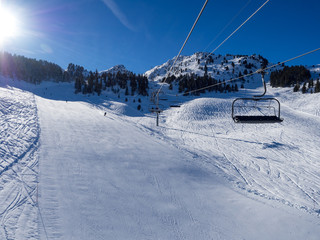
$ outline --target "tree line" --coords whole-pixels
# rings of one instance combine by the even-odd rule
[[[192,73],[187,75],[177,77],[173,76],[170,76],[167,81],[170,85],[169,86],[169,90],[173,90],[173,82],[178,82],[178,89],[179,93],[184,93],[184,95],[188,95],[191,90],[192,91],[197,90],[203,88],[207,88],[202,90],[201,90],[190,93],[191,94],[197,96],[198,96],[202,93],[205,93],[206,91],[210,92],[223,93],[235,92],[239,91],[238,85],[236,84],[227,84],[225,81],[217,80],[205,74],[204,76],[199,76]],[[207,89],[208,86],[213,86],[208,88]]]
[[[70,81],[70,77],[68,75],[61,67],[56,64],[41,60],[32,59],[17,55],[13,55],[7,52],[0,52],[0,72],[3,76],[8,77],[14,79],[22,80],[30,83],[37,84],[41,83],[43,80],[56,81],[54,82],[66,81]]]
[[[311,75],[310,71],[303,66],[290,66],[292,67],[285,66],[282,70],[278,70],[271,73],[270,78],[270,85],[273,87],[293,87],[293,92],[297,92],[301,90],[302,93],[319,93],[320,91],[320,84],[319,79],[315,82],[312,78],[311,80]]]
[[[91,71],[86,71],[83,67],[70,63],[68,67],[67,71],[71,78],[75,80],[75,93],[80,93],[87,94],[96,93],[100,95],[102,90],[111,89],[115,94],[119,93],[121,89],[124,90],[126,96],[130,95],[133,96],[136,94],[144,96],[148,96],[148,89],[149,89],[147,77],[139,74],[137,75],[131,72],[122,72],[118,71],[117,73],[106,72],[98,73],[98,71],[93,72]]]
[[[43,81],[66,82],[74,81],[75,85],[75,92],[85,94],[96,93],[100,95],[102,90],[109,88],[115,93],[119,93],[121,89],[124,89],[126,95],[133,95],[138,94],[144,96],[148,96],[148,79],[142,75],[137,75],[129,71],[124,73],[118,72],[114,74],[106,72],[99,73],[97,72],[88,71],[81,66],[70,63],[65,71],[59,65],[46,61],[33,59],[18,55],[5,52],[0,52],[0,74],[7,77],[24,81],[34,84],[39,84]]]
[[[303,83],[303,84],[298,83],[294,86],[293,91],[296,92],[300,91],[300,89],[303,94],[306,93],[319,93],[320,91],[320,82],[318,78],[315,83],[313,80],[314,79],[312,79],[308,81]]]
[[[43,81],[66,82],[74,81],[75,93],[81,93],[86,94],[97,93],[99,96],[103,90],[110,89],[116,94],[123,90],[125,95],[137,95],[147,96],[149,87],[147,77],[127,71],[114,73],[108,72],[87,71],[81,66],[70,63],[65,71],[59,65],[46,61],[33,59],[6,52],[0,52],[0,72],[3,76],[21,80],[35,84],[39,84]],[[295,92],[300,91],[303,93],[316,93],[320,92],[320,86],[319,79],[315,81],[311,79],[311,74],[309,70],[302,66],[294,66],[290,67],[286,66],[281,70],[278,70],[271,73],[270,80],[271,87],[292,87]],[[166,81],[170,84],[169,89],[173,89],[173,82],[177,83],[179,93],[185,93],[212,85],[216,85],[205,90],[197,91],[192,94],[199,95],[207,91],[211,92],[213,91],[223,93],[238,91],[238,84],[227,84],[223,81],[215,79],[208,75],[208,70],[206,64],[203,69],[205,73],[204,76],[199,76],[193,73],[177,77],[173,76],[169,77]],[[245,65],[244,76],[248,73],[248,69],[256,67],[245,60],[241,63]],[[258,57],[262,66],[266,66],[269,62],[259,55]],[[209,58],[208,62],[213,62],[213,58]],[[239,78],[243,74],[239,72]],[[243,88],[243,78],[241,87]]]
[[[311,78],[311,74],[310,71],[303,66],[292,66],[290,67],[286,66],[281,70],[273,71],[270,76],[270,85],[273,87],[291,87],[298,83],[301,83],[307,81]]]

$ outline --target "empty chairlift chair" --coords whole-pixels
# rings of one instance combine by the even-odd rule
[[[263,87],[264,85],[264,93],[261,95],[254,96],[251,98],[238,98],[233,101],[232,106],[232,117],[235,123],[250,123],[254,124],[267,123],[279,123],[284,120],[280,117],[280,102],[275,98],[264,98],[266,91],[266,84],[264,80],[264,74],[265,73],[261,72]]]

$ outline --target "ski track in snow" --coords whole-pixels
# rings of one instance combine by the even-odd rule
[[[0,147],[0,239],[39,239],[38,218],[38,210],[36,205],[38,160],[37,153],[39,134],[39,130],[37,114],[37,110],[33,94],[16,89],[10,89],[0,88]]]
[[[162,169],[168,167],[177,168],[174,164],[170,164],[166,159],[172,159],[171,152],[165,153],[166,149],[161,142],[153,142],[163,153],[164,164],[156,157],[157,161],[152,160],[151,154],[154,150],[151,143],[147,144],[146,136],[133,128],[128,129],[128,123],[124,120],[114,120],[116,116],[102,117],[101,111],[86,104],[80,103],[55,103],[38,98],[38,102],[40,109],[40,121],[44,135],[41,146],[45,149],[40,155],[50,160],[40,164],[40,193],[44,218],[47,225],[49,239],[61,239],[74,237],[78,239],[131,239],[152,238],[185,239],[186,225],[181,223],[181,218],[192,221],[198,228],[197,234],[202,232],[201,225],[197,224],[188,208],[171,183],[161,175]],[[65,120],[56,131],[52,131],[51,124],[63,116]],[[81,154],[77,152],[77,146],[83,146],[87,140],[91,142],[86,149],[78,149]],[[91,169],[87,168],[86,160],[95,161],[91,164]],[[62,154],[58,152],[62,144],[66,150]],[[132,144],[127,153],[120,154],[122,149],[126,149]],[[131,135],[137,137],[128,138],[125,143],[123,137]],[[61,183],[65,183],[69,179],[69,184],[61,188]],[[72,201],[79,198],[79,193],[86,193],[77,201]],[[160,228],[163,232],[161,236],[156,230]],[[71,128],[72,132],[62,131]],[[94,158],[90,157],[90,153],[95,154]],[[146,219],[151,219],[150,223],[146,223]],[[78,229],[77,233],[69,230]],[[94,126],[89,124],[95,120]],[[141,139],[144,144],[139,146]],[[89,109],[91,114],[85,114]],[[148,154],[138,154],[144,151]],[[105,181],[105,175],[110,177]],[[209,237],[204,232],[204,238]],[[85,118],[81,120],[79,114]],[[118,229],[123,225],[123,230]],[[95,121],[96,117],[101,121]],[[50,138],[45,134],[51,134]],[[80,140],[78,136],[84,136]],[[68,145],[74,145],[74,149]],[[134,157],[139,155],[140,159]],[[65,216],[64,212],[70,214]],[[176,217],[175,211],[179,213]],[[58,177],[56,173],[61,173]],[[145,143],[148,147],[144,148]],[[82,114],[80,109],[84,110]]]
[[[172,109],[165,111],[162,115],[162,121],[157,131],[149,130],[157,133],[162,139],[167,139],[179,148],[190,151],[206,164],[217,167],[223,172],[225,177],[233,182],[239,187],[250,193],[269,199],[273,199],[295,207],[304,209],[309,212],[318,214],[320,207],[320,175],[318,170],[320,166],[320,154],[318,144],[320,137],[320,121],[319,117],[293,110],[286,106],[282,107],[282,115],[285,120],[282,124],[234,124],[230,116],[231,100],[219,99],[200,98],[186,103],[179,109]],[[142,119],[138,122],[149,129],[154,129],[154,119]]]

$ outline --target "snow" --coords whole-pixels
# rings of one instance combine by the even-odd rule
[[[142,97],[142,103],[133,102],[134,96],[125,102],[108,92],[98,96],[73,95],[73,84],[44,83],[36,86],[16,82],[8,84],[19,88],[10,87],[3,83],[0,89],[1,162],[0,179],[0,239],[306,239],[318,239],[320,232],[319,214],[320,210],[320,179],[319,168],[320,150],[318,146],[320,131],[320,119],[316,109],[320,108],[317,94],[303,95],[299,93],[292,94],[292,89],[268,89],[268,94],[275,96],[281,101],[283,124],[250,125],[235,124],[230,117],[232,100],[243,93],[231,95],[206,95],[202,98],[178,97],[177,101],[183,103],[181,108],[167,109],[160,114],[160,127],[155,127],[155,116],[147,113],[148,99]],[[142,104],[143,112],[136,110],[136,104]],[[0,82],[9,82],[2,77]]]
[[[253,55],[249,56],[233,55],[228,54],[226,55],[219,55],[211,54],[204,52],[199,52],[189,56],[180,56],[177,60],[174,67],[170,73],[170,75],[181,76],[193,74],[203,76],[205,72],[204,69],[207,65],[207,74],[213,78],[222,81],[231,79],[239,76],[239,72],[240,73],[245,76],[244,72],[250,73],[250,71],[254,72],[261,68],[261,63],[262,61],[259,56]],[[167,73],[171,68],[175,60],[175,58],[169,60],[165,63],[161,65],[155,67],[147,71],[145,75],[150,81],[157,82],[161,81],[167,77]],[[246,76],[246,80],[250,80],[251,82],[247,87],[253,88],[257,88],[257,86],[261,86],[261,79],[259,75],[255,75],[247,77]],[[273,70],[282,69],[279,65],[278,67],[273,68]],[[245,61],[249,66],[249,63],[251,67],[246,68]],[[272,63],[267,66],[273,65]]]
[[[165,122],[161,123],[162,128],[159,133],[168,137],[176,144],[186,149],[192,149],[193,153],[200,156],[204,155],[206,160],[223,171],[227,177],[239,187],[268,199],[273,199],[298,208],[302,208],[311,212],[318,210],[320,201],[319,194],[320,177],[318,172],[320,155],[318,151],[319,127],[320,119],[293,111],[288,107],[283,105],[282,116],[286,121],[282,124],[250,125],[234,124],[227,109],[231,109],[230,99],[200,98],[184,104],[180,110],[173,112],[171,110],[164,113]],[[207,160],[214,156],[215,160]]]
[[[124,65],[117,65],[113,67],[108,69],[108,70],[101,71],[100,74],[104,73],[117,74],[118,72],[128,74],[128,75],[133,72],[131,72],[126,69]]]
[[[36,206],[36,189],[38,178],[38,160],[36,152],[38,148],[39,134],[40,134],[35,99],[33,94],[16,89],[6,88],[0,88],[0,161],[0,235],[0,239],[33,239],[39,237],[38,226],[38,210]]]

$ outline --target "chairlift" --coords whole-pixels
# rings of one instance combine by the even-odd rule
[[[176,100],[171,100],[170,102],[170,106],[169,104],[170,108],[180,108],[181,106],[181,102],[180,102]]]
[[[235,123],[250,123],[254,124],[267,123],[279,123],[284,120],[280,117],[280,102],[275,98],[267,98],[263,97],[266,93],[267,89],[266,88],[266,84],[264,80],[264,72],[261,72],[263,87],[264,85],[264,90],[263,94],[254,96],[251,98],[238,98],[233,101],[232,106],[232,118]]]
[[[148,108],[151,113],[161,113],[163,111],[164,107],[162,104],[150,104]]]
[[[162,111],[163,111],[164,107],[163,105],[159,104],[150,104],[148,109],[150,109],[148,110],[152,113],[156,113],[156,126],[159,126],[159,116]]]
[[[180,108],[181,106],[177,104],[172,104],[171,103],[170,108]]]
[[[177,101],[173,101],[167,97],[167,95],[162,91],[158,92],[157,90],[151,93],[151,102],[153,102],[152,106],[148,109],[151,109],[151,112],[156,112],[160,110],[161,107],[161,110],[164,109],[164,106],[161,104],[158,103],[161,101],[166,104],[165,105],[165,106],[169,106],[171,108],[180,108],[180,103]],[[159,106],[160,104],[161,106],[160,108]],[[158,108],[157,106],[158,105]]]
[[[162,96],[165,94],[164,93],[161,89],[157,91],[153,91],[150,95],[151,95],[150,100],[152,102],[149,106],[148,108],[151,113],[155,113],[156,115],[156,126],[159,126],[159,117],[160,113],[164,111],[165,108],[163,104],[159,104],[159,101],[164,101],[167,103],[164,105],[168,106],[169,104],[170,108],[179,108],[180,106],[179,104],[175,103],[170,103],[170,101],[166,96]],[[161,94],[161,97],[158,96]]]

